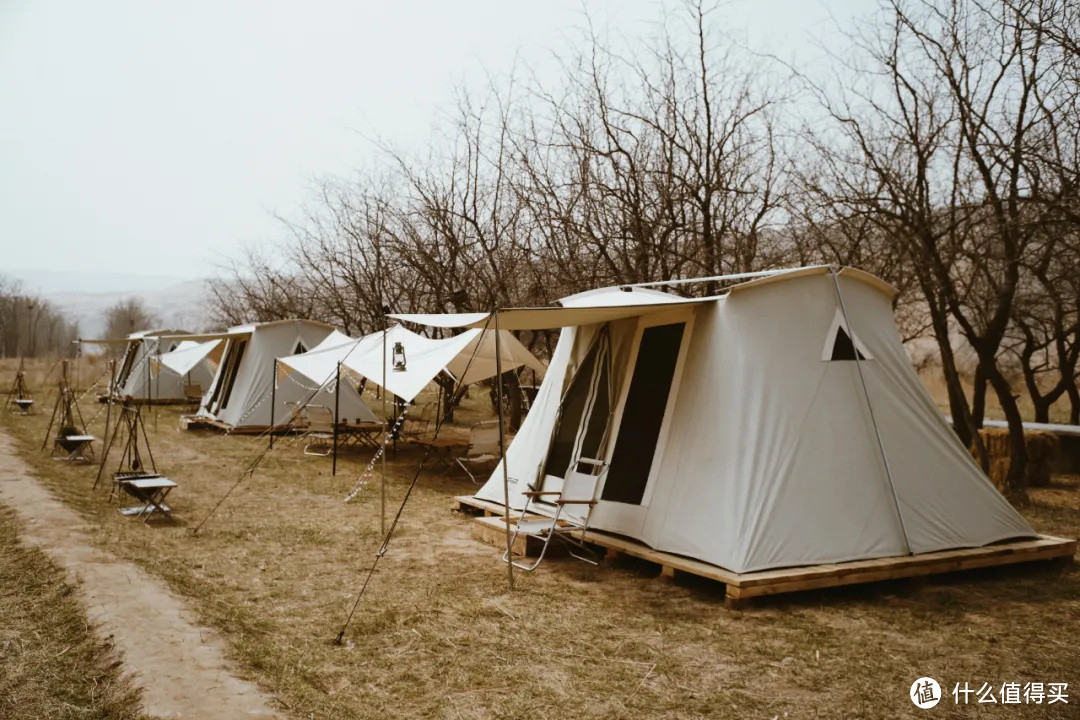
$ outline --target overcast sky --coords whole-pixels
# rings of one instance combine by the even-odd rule
[[[447,106],[455,83],[482,84],[485,72],[506,72],[518,57],[528,62],[565,45],[587,10],[596,22],[631,38],[649,33],[663,6],[656,0],[465,0],[441,1],[282,0],[197,2],[0,0],[0,244],[4,245],[0,273],[39,270],[150,274],[192,278],[213,275],[216,264],[245,244],[274,238],[281,232],[271,213],[290,214],[299,206],[310,178],[362,166],[369,155],[366,137],[379,135],[407,150],[425,143],[440,109]],[[722,12],[753,46],[813,58],[813,39],[829,33],[829,13],[841,21],[874,8],[872,0],[821,3],[813,0],[736,0]]]

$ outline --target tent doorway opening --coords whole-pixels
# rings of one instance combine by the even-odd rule
[[[639,349],[626,395],[617,439],[615,443],[601,497],[605,501],[640,505],[644,497],[660,438],[687,323],[672,323],[647,327],[642,331]]]
[[[606,329],[601,333],[574,376],[562,400],[559,417],[544,468],[543,490],[560,491],[567,471],[574,468],[580,458],[600,459],[603,453],[611,411],[611,389],[610,344]]]

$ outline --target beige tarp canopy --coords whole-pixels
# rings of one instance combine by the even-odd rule
[[[333,381],[339,362],[343,371],[385,387],[393,394],[407,401],[413,400],[439,373],[446,371],[463,384],[469,384],[495,376],[495,332],[471,329],[453,337],[442,339],[427,338],[396,324],[384,332],[379,332],[319,349],[278,359],[279,380],[294,372],[320,384]],[[509,332],[503,331],[499,338],[503,371],[507,371],[527,366],[540,374],[545,370],[543,364]],[[394,350],[399,347],[404,355],[404,369],[395,365]]]

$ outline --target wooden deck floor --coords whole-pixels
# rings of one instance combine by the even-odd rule
[[[1035,539],[1001,543],[983,547],[958,549],[908,556],[815,565],[747,573],[735,573],[713,565],[685,557],[655,550],[637,541],[608,533],[590,530],[584,536],[585,541],[607,549],[607,557],[622,555],[635,557],[661,566],[661,577],[674,578],[677,573],[685,573],[725,583],[727,605],[736,608],[752,598],[807,590],[922,576],[1022,563],[1057,560],[1071,561],[1077,550],[1077,541],[1042,535]],[[505,526],[502,505],[466,496],[454,497],[455,509],[476,515],[476,537],[499,547],[505,546]],[[529,554],[536,543],[519,536],[514,548],[516,553]]]

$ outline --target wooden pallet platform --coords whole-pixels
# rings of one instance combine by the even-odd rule
[[[255,425],[241,426],[233,426],[215,419],[192,415],[182,415],[179,421],[180,428],[184,430],[209,430],[218,431],[234,435],[253,436],[266,434],[270,426]],[[279,436],[304,432],[303,428],[282,427],[275,430],[274,435]]]
[[[453,510],[469,515],[477,515],[485,517],[497,516],[502,517],[504,513],[504,505],[497,503],[488,501],[467,495],[462,495],[453,497]],[[520,512],[514,513],[510,514],[520,516]]]
[[[1071,561],[1077,550],[1077,540],[1041,535],[1037,539],[1016,541],[975,548],[957,549],[917,555],[798,567],[747,573],[737,573],[703,562],[653,549],[637,541],[607,533],[591,530],[577,536],[592,544],[606,549],[608,558],[620,555],[635,557],[660,566],[662,577],[672,579],[680,572],[725,583],[728,607],[739,607],[754,598],[800,591],[940,574],[974,569],[1042,561]],[[456,508],[484,514],[475,519],[474,537],[497,547],[505,547],[505,528],[501,505],[466,496],[454,497]],[[540,543],[519,538],[514,547],[515,553],[532,554],[538,549]]]

